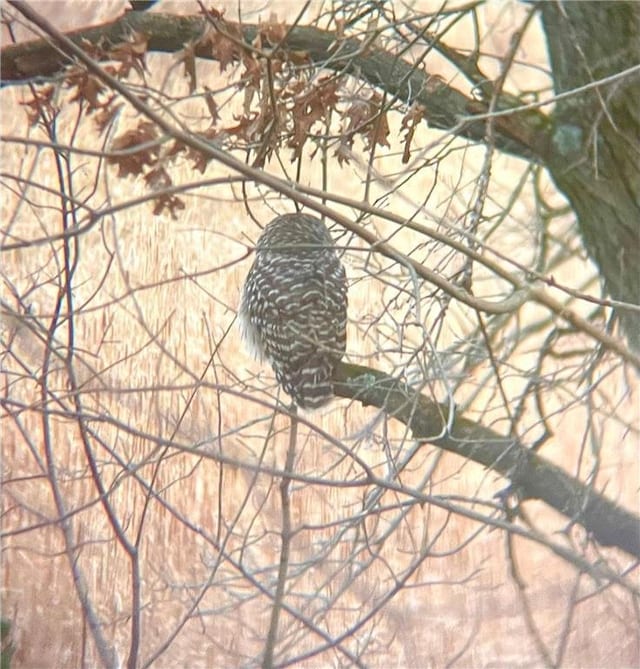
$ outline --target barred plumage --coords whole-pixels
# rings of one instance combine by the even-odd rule
[[[255,260],[245,281],[239,315],[244,339],[256,357],[270,361],[279,383],[301,408],[317,408],[327,403],[333,395],[331,381],[333,369],[343,356],[346,348],[347,288],[345,271],[337,255],[331,236],[321,220],[307,214],[296,213],[279,216],[266,226],[257,243]]]

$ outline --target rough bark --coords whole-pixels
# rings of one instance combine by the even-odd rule
[[[565,194],[574,209],[586,249],[597,264],[609,294],[617,300],[640,306],[640,69],[626,77],[558,101],[552,117],[550,150],[545,163],[560,190]],[[541,9],[556,93],[564,93],[640,65],[640,2],[543,2]],[[629,343],[640,351],[640,312],[619,308],[618,312]]]

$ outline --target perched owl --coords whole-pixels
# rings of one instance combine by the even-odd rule
[[[347,289],[345,270],[339,259],[329,232],[321,220],[307,214],[296,213],[279,216],[266,226],[257,243],[255,260],[245,281],[239,314],[244,339],[255,356],[269,361],[281,386],[301,408],[312,409],[326,404],[333,396],[331,378],[334,367],[342,358],[346,349]]]

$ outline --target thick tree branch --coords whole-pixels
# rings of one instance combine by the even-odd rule
[[[480,424],[456,414],[450,421],[448,405],[439,404],[414,391],[405,384],[378,370],[356,365],[341,363],[334,373],[336,395],[360,401],[365,405],[378,407],[410,428],[415,439],[424,441],[478,463],[510,480],[522,500],[539,499],[566,516],[570,521],[580,524],[602,545],[615,546],[640,559],[640,517],[621,507],[527,448],[515,438],[503,436]]]
[[[386,92],[388,96],[407,104],[417,102],[424,107],[426,120],[432,127],[448,130],[474,141],[484,141],[486,129],[485,120],[464,120],[488,112],[489,104],[466,96],[437,77],[432,77],[423,67],[417,67],[393,54],[354,38],[339,40],[336,33],[309,26],[298,26],[290,29],[281,45],[284,49],[307,54],[311,64],[341,73],[351,74]],[[68,37],[79,47],[85,42],[105,48],[124,42],[135,32],[144,34],[148,39],[148,51],[178,52],[191,42],[196,43],[211,24],[201,16],[183,16],[131,11],[115,21],[68,33]],[[68,57],[45,39],[5,46],[1,52],[2,84],[55,75],[69,62]],[[494,132],[498,148],[530,160],[542,160],[546,146],[547,117],[536,109],[510,116],[499,116],[494,119]],[[246,45],[253,44],[261,26],[246,24],[240,27]],[[196,45],[195,53],[198,57],[211,59],[216,57],[206,45]],[[497,104],[497,110],[516,103],[510,100],[508,104]],[[220,24],[221,31],[232,24]]]

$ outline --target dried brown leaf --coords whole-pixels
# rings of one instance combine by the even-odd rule
[[[243,84],[248,87],[252,87],[259,91],[263,78],[263,64],[252,54],[243,57],[243,64],[245,69],[242,76]]]
[[[124,104],[113,104],[117,96],[113,95],[108,101],[94,116],[94,121],[100,134],[102,134],[106,128],[111,122],[113,118],[122,108]]]
[[[238,117],[233,117],[238,121],[237,125],[225,128],[225,132],[229,135],[238,137],[248,142],[254,141],[259,118],[258,112],[253,112],[249,114]]]
[[[377,145],[389,147],[388,136],[390,132],[386,112],[381,111],[383,99],[378,93],[374,93],[369,99],[361,98],[354,101],[345,113],[345,117],[349,119],[349,123],[344,133],[346,135],[352,137],[356,134],[361,134],[365,141],[365,148],[369,149],[373,146]]]
[[[409,109],[403,118],[401,124],[401,130],[405,131],[403,139],[404,147],[402,161],[405,164],[409,162],[410,158],[410,147],[417,127],[423,119],[426,111],[422,105],[416,102],[414,102]]]
[[[332,112],[339,100],[337,93],[339,83],[337,79],[326,76],[319,79],[307,89],[298,92],[293,95],[293,107],[291,113],[293,121],[293,132],[287,145],[294,149],[293,160],[301,157],[303,147],[311,133],[312,126],[318,121],[324,121],[328,124]]]
[[[201,151],[181,145],[182,149],[187,151],[187,159],[191,161],[194,169],[198,170],[201,174],[204,173],[211,158],[206,154]],[[216,128],[212,127],[197,136],[210,142],[216,139],[221,133]]]
[[[345,136],[346,137],[342,137],[334,154],[337,158],[340,166],[344,163],[348,164],[352,156],[352,140]]]
[[[212,125],[215,125],[220,119],[218,111],[218,106],[213,93],[205,84],[204,89],[205,93],[204,98],[206,104],[212,121]]]
[[[238,24],[225,21],[220,12],[210,12],[209,15],[215,25],[208,27],[204,34],[196,44],[197,48],[202,50],[213,58],[219,62],[221,72],[225,71],[228,65],[241,59],[246,49],[243,45],[243,34]]]
[[[125,155],[108,157],[108,163],[118,165],[118,177],[125,177],[131,175],[137,176],[143,173],[144,165],[154,166],[157,161],[159,149],[158,145],[136,150],[136,147],[153,141],[158,137],[154,124],[143,120],[136,128],[126,132],[114,139],[111,150],[122,152],[129,150]]]
[[[154,200],[154,205],[153,214],[157,216],[161,214],[166,209],[168,209],[171,216],[174,221],[178,220],[178,212],[185,210],[185,203],[181,198],[175,195],[162,195]]]
[[[194,93],[197,86],[195,52],[195,42],[192,41],[187,43],[179,56],[178,61],[183,63],[185,76],[188,81],[190,94]]]
[[[288,30],[287,25],[283,22],[278,22],[276,13],[271,13],[268,21],[259,25],[259,31],[262,41],[272,46],[275,46],[281,43],[286,37]]]
[[[106,89],[98,77],[89,73],[83,67],[71,67],[68,71],[65,83],[68,88],[75,90],[69,101],[85,101],[88,105],[87,112],[90,113],[105,106],[111,98],[107,101],[101,102],[99,96]]]
[[[144,176],[144,180],[149,187],[153,190],[162,190],[172,185],[172,179],[164,167],[158,166],[151,170]]]
[[[107,53],[108,58],[121,64],[118,70],[118,76],[125,79],[133,69],[142,78],[146,70],[145,58],[148,46],[148,39],[146,35],[138,32],[133,32],[129,40],[117,44],[110,48]]]
[[[52,101],[54,90],[53,85],[48,85],[41,88],[32,88],[33,92],[32,97],[20,103],[25,109],[30,126],[36,125],[40,118],[40,111],[44,108],[50,112],[54,112]]]

